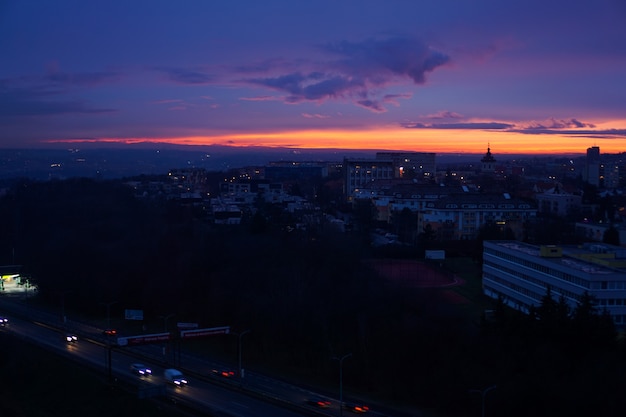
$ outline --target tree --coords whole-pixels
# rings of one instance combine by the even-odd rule
[[[612,225],[604,232],[603,237],[603,242],[609,244],[617,246],[621,246],[620,245],[619,231]]]

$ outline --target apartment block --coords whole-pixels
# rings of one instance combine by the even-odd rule
[[[618,327],[626,327],[626,249],[606,244],[588,244],[580,246],[535,246],[516,241],[485,241],[483,248],[483,290],[486,295],[495,299],[501,298],[509,306],[525,313],[540,305],[549,288],[556,301],[562,296],[572,309],[576,308],[585,292],[595,298],[599,311],[606,309]]]

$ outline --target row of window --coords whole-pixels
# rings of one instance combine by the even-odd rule
[[[515,284],[510,281],[501,278],[495,275],[487,273],[483,273],[483,279],[487,279],[511,290],[519,294],[521,294],[538,302],[540,301],[544,294],[539,294],[535,292],[521,286]]]
[[[574,275],[532,261],[520,258],[516,256],[493,249],[489,248],[485,248],[484,253],[513,263],[545,274],[557,279],[563,280],[585,288],[590,289],[591,285],[590,281],[586,280]],[[496,267],[500,269],[500,266]]]

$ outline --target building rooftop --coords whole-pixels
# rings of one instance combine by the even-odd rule
[[[618,259],[626,261],[624,257],[626,249],[606,244],[564,245],[548,245],[540,246],[532,245],[517,241],[490,241],[490,243],[534,257],[541,258],[548,262],[555,263],[567,268],[580,271],[590,275],[618,275],[622,276],[626,272],[626,268],[622,267],[609,266],[598,263],[604,261],[608,257],[612,259]],[[551,249],[550,254],[546,253],[545,249]],[[595,257],[599,258],[597,263]]]

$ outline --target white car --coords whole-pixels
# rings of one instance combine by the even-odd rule
[[[187,386],[188,382],[184,376],[179,370],[173,369],[166,369],[164,373],[164,376],[167,381],[179,387]]]
[[[135,374],[139,376],[150,376],[152,375],[152,371],[150,368],[143,364],[139,363],[133,363],[130,367],[131,373]]]

